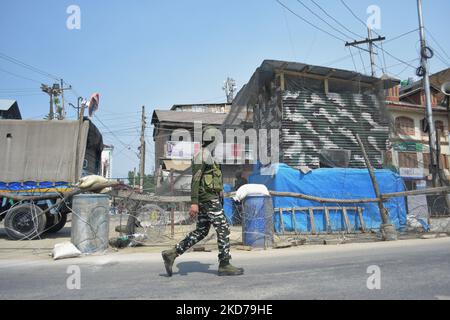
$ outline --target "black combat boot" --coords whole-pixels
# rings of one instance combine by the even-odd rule
[[[239,268],[232,266],[229,262],[229,260],[222,260],[224,261],[220,261],[218,272],[218,275],[221,276],[235,276],[242,275],[244,274],[244,270],[243,268]]]
[[[172,268],[175,260],[178,255],[176,248],[172,248],[174,249],[167,250],[162,252],[162,257],[164,261],[165,268],[168,276],[171,277],[172,275]]]

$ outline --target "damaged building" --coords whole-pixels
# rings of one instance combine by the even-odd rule
[[[237,95],[233,103],[231,110],[222,128],[230,128],[279,129],[279,161],[295,168],[306,166],[313,169],[321,167],[340,167],[363,168],[366,164],[355,136],[358,133],[366,147],[371,163],[377,168],[383,168],[386,150],[389,149],[389,127],[390,121],[384,105],[384,91],[400,83],[394,79],[382,79],[364,75],[351,71],[299,63],[269,60],[265,60]]]

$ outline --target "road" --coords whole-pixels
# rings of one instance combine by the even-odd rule
[[[354,299],[450,299],[450,237],[430,240],[409,240],[387,243],[352,244],[332,246],[306,246],[294,248],[264,251],[233,251],[234,263],[245,268],[245,275],[238,277],[217,277],[216,252],[207,253],[199,252],[188,253],[176,260],[174,277],[168,278],[165,274],[159,253],[149,253],[119,254],[54,261],[48,259],[24,260],[0,259],[0,299],[186,299]],[[381,289],[368,290],[367,280],[372,275],[367,273],[369,266],[379,266]],[[73,264],[80,272],[80,289],[68,289],[67,284]]]

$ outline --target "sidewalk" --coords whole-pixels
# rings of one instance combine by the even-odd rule
[[[63,229],[55,234],[46,235],[41,239],[34,240],[12,241],[8,239],[2,224],[0,222],[0,260],[16,259],[33,260],[52,260],[50,255],[55,244],[70,241],[71,223],[69,217],[69,221]],[[368,243],[381,241],[381,237],[378,233],[369,232],[362,234],[347,234],[343,233],[339,234],[301,235],[285,235],[283,236],[275,235],[273,249],[280,249],[294,247],[298,246],[323,245],[331,246],[358,243]],[[144,253],[157,253],[172,246],[185,237],[185,235],[195,228],[195,224],[189,225],[176,225],[174,228],[174,238],[171,237],[171,229],[170,225],[166,226],[163,234],[159,234],[143,245],[139,247],[131,247],[120,249],[109,247],[108,250],[99,255]],[[264,249],[251,248],[242,245],[242,226],[232,226],[230,238],[233,251],[263,251]],[[195,246],[191,251],[217,251],[216,237],[215,233],[212,229],[207,238]],[[447,237],[446,233],[432,233],[428,234],[418,233],[399,233],[399,240],[422,239],[429,239]],[[120,217],[116,216],[112,216],[110,222],[110,228],[109,239],[120,236],[114,229],[120,225]],[[126,219],[122,218],[122,225],[126,225]]]

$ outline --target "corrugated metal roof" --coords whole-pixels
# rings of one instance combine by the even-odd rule
[[[276,60],[264,60],[261,66],[261,70],[282,70],[298,72],[304,73],[317,76],[326,77],[330,77],[343,80],[349,80],[358,79],[358,81],[371,84],[375,84],[382,80],[386,82],[390,82],[398,84],[400,82],[398,79],[390,78],[380,78],[369,76],[353,71],[352,71],[330,67],[320,66],[313,65],[295,62],[280,61]]]
[[[446,82],[450,81],[450,68],[447,68],[431,75],[430,76],[430,83],[431,87],[440,92],[441,85]],[[407,96],[423,89],[423,84],[422,79],[420,79],[406,86],[401,87],[400,90],[400,94],[402,97]]]
[[[231,110],[224,124],[227,127],[239,126],[245,118],[247,113],[246,106],[256,103],[262,88],[264,80],[274,78],[274,71],[289,71],[298,73],[299,75],[303,73],[319,77],[341,80],[358,83],[364,83],[375,87],[380,84],[384,88],[394,87],[401,82],[397,79],[386,77],[378,78],[365,75],[352,71],[329,67],[319,66],[295,62],[272,60],[264,60],[260,67],[254,73],[249,81],[238,93],[232,105]]]
[[[170,110],[174,112],[177,108],[184,107],[224,107],[231,105],[228,103],[199,103],[195,104],[176,104],[172,106]]]
[[[182,112],[163,110],[155,110],[152,117],[152,124],[160,122],[181,123],[188,124],[192,123],[192,124],[196,121],[200,121],[205,124],[221,125],[225,119],[227,115],[225,114],[206,112]]]
[[[13,106],[16,102],[15,100],[1,99],[0,100],[0,110],[7,110]]]

